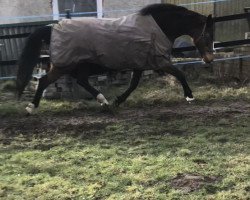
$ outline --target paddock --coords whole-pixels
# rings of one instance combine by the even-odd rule
[[[247,174],[249,169],[249,137],[250,111],[249,86],[242,87],[192,82],[196,103],[189,104],[183,100],[180,86],[161,78],[155,86],[146,80],[119,110],[108,111],[102,108],[94,101],[80,101],[44,100],[38,114],[24,118],[23,108],[26,102],[20,105],[10,99],[10,95],[5,98],[1,94],[0,112],[1,186],[1,199],[33,199],[37,198],[48,199],[75,199],[79,197],[89,199],[202,199],[206,198],[215,199],[247,199],[249,191],[249,178]]]
[[[215,62],[210,65],[204,65],[199,59],[187,58],[174,58],[175,66],[183,70],[192,89],[195,100],[191,103],[184,101],[182,87],[173,76],[146,71],[138,87],[125,102],[118,108],[110,106],[102,107],[92,98],[88,94],[76,87],[74,80],[65,77],[49,88],[45,94],[40,107],[33,115],[27,116],[24,108],[33,97],[37,81],[48,63],[48,58],[41,57],[41,63],[34,72],[34,79],[25,92],[21,101],[16,101],[15,90],[15,72],[16,58],[0,61],[2,71],[0,82],[0,199],[109,199],[200,199],[223,200],[237,199],[244,200],[249,199],[250,135],[250,84],[249,37],[232,39],[215,44],[216,55]],[[114,76],[104,75],[91,77],[91,83],[102,91],[106,98],[111,102],[128,86],[131,72],[124,72]],[[18,41],[18,37],[23,38],[13,45],[18,44],[37,24],[29,26],[26,31],[9,35],[0,36],[1,40]],[[216,18],[218,24],[228,20],[233,21],[250,17],[245,13],[240,13],[236,15],[229,15]],[[194,49],[183,47],[175,49],[176,53]],[[60,89],[66,84],[70,85],[64,90]],[[233,36],[227,34],[227,39]]]

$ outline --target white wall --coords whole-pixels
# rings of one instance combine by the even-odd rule
[[[23,22],[44,21],[54,19],[51,17],[34,18],[18,19],[14,19],[15,18],[13,17],[22,16],[31,16],[36,15],[34,16],[45,15],[51,15],[52,13],[52,9],[50,4],[50,0],[0,0],[0,24],[7,24]],[[12,19],[3,19],[2,17],[7,18],[9,17],[14,18]]]
[[[41,21],[52,20],[54,17],[50,17],[28,18],[20,18],[18,19],[14,17],[23,16],[37,16],[52,15],[52,10],[50,0],[0,0],[0,24],[8,24],[24,22],[28,22]],[[104,17],[118,17],[126,15],[132,13],[146,5],[156,3],[160,3],[162,0],[104,0],[103,7],[103,11],[112,11],[104,13]],[[125,11],[111,12],[114,10],[130,10],[131,11]],[[10,17],[11,19],[6,19]]]
[[[130,14],[136,12],[133,10],[137,10],[140,9],[145,6],[149,4],[157,3],[161,3],[161,0],[104,0],[104,6],[103,4],[104,13],[104,17],[119,17]],[[133,9],[129,11],[124,11],[112,12],[114,10],[130,10],[128,9]],[[110,10],[111,12],[109,12]],[[105,12],[106,11],[108,12]]]

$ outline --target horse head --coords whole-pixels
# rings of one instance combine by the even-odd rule
[[[192,35],[193,41],[195,45],[199,51],[205,63],[210,63],[212,62],[214,58],[213,51],[213,22],[212,15],[209,15],[206,20],[205,22],[199,24],[199,26],[195,29],[194,30]]]
[[[193,40],[195,45],[199,51],[202,57],[204,62],[208,63],[212,62],[214,58],[213,53],[213,20],[211,14],[207,17],[198,13],[183,7],[170,4],[153,4],[144,8],[139,12],[143,15],[152,15],[156,22],[171,42],[174,43],[175,39],[183,35],[189,35]]]

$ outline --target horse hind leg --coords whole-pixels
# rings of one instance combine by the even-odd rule
[[[39,79],[38,87],[35,94],[33,101],[27,105],[26,110],[29,113],[27,114],[31,114],[33,113],[35,108],[38,108],[40,101],[41,98],[44,90],[52,83],[59,79],[63,74],[61,71],[54,67],[52,67],[50,71],[45,75]]]
[[[140,70],[134,70],[133,73],[130,84],[129,88],[122,94],[116,98],[116,99],[113,104],[115,104],[113,105],[117,107],[122,103],[126,101],[126,100],[129,96],[137,87],[139,83],[142,73],[142,71]]]

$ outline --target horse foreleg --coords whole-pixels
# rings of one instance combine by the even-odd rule
[[[89,84],[88,77],[77,77],[77,83],[80,85],[86,90],[95,98],[96,98],[98,102],[102,105],[109,105],[109,103],[104,96],[104,95],[99,92],[99,91]]]
[[[50,84],[54,82],[58,79],[64,74],[62,73],[58,70],[53,67],[52,67],[50,71],[45,75],[39,79],[39,82],[38,87],[36,91],[35,96],[32,102],[28,104],[27,108],[26,106],[26,111],[30,114],[32,114],[35,108],[38,108],[43,92]]]
[[[119,96],[117,98],[114,102],[115,107],[116,106],[118,106],[122,103],[125,102],[125,101],[129,96],[137,87],[139,83],[142,73],[142,71],[140,70],[134,70],[133,73],[130,84],[129,88],[122,94]]]
[[[162,69],[163,71],[176,77],[180,82],[183,88],[184,92],[184,96],[185,96],[187,101],[190,102],[194,100],[194,98],[192,94],[192,92],[186,80],[185,76],[182,71],[181,71],[175,67],[171,65],[163,68]]]

